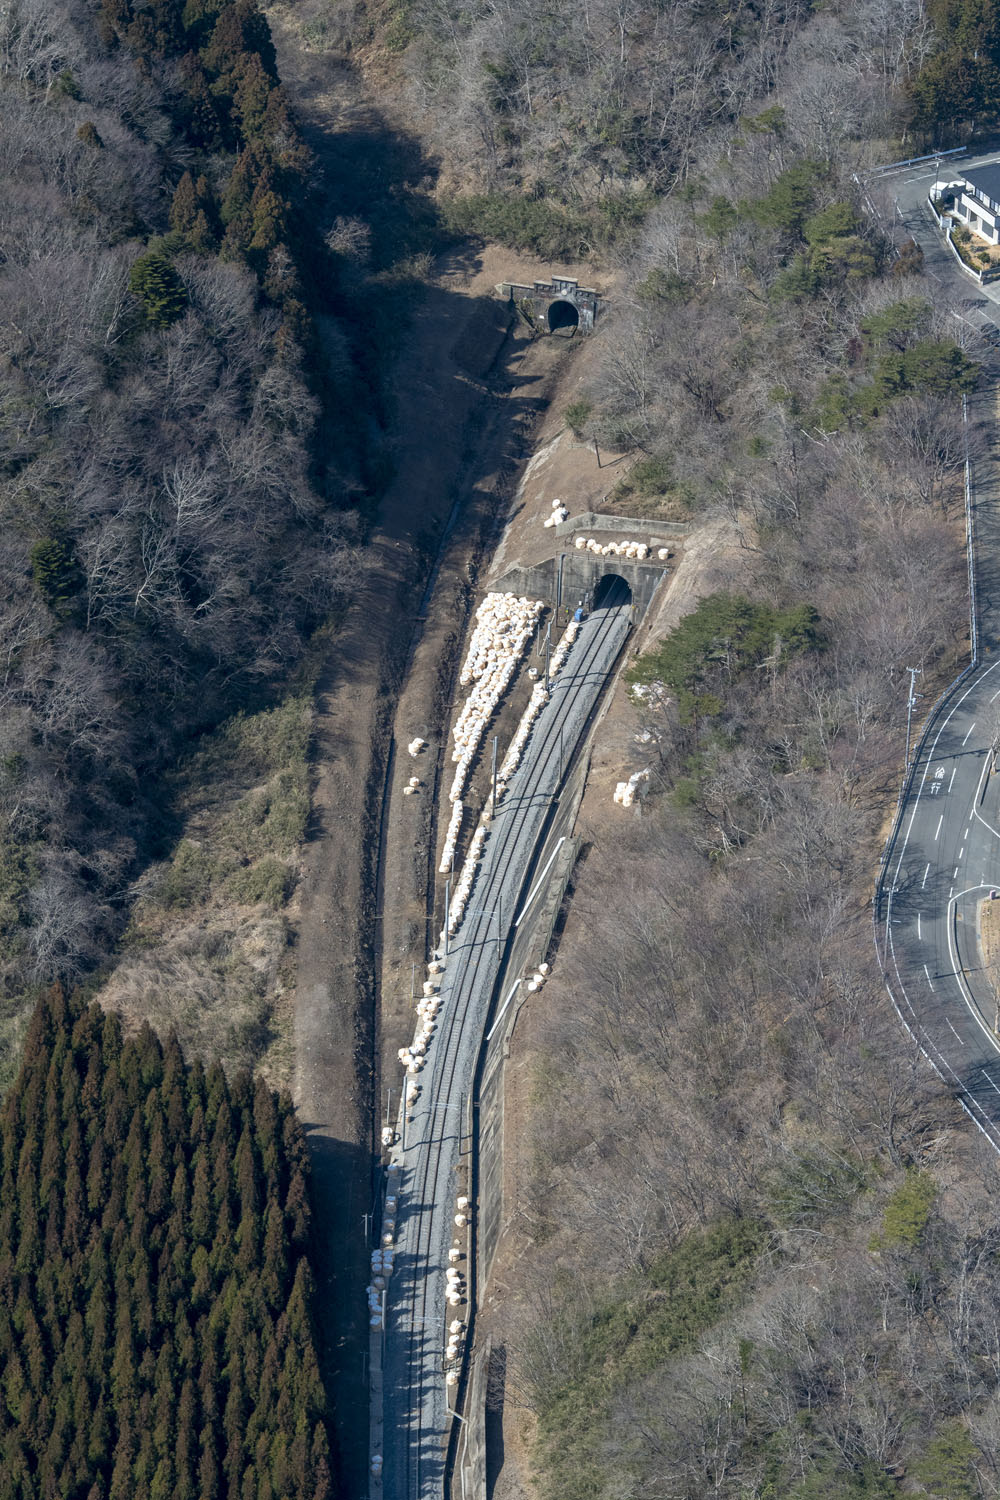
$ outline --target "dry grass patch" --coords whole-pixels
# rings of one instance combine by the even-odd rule
[[[218,1057],[229,1070],[246,1066],[260,1071],[276,1088],[290,1084],[293,1057],[288,905],[295,890],[309,810],[308,750],[312,716],[312,696],[305,691],[274,709],[233,718],[207,739],[175,777],[175,808],[183,828],[169,858],[147,871],[136,890],[136,907],[113,973],[100,991],[100,1002],[119,1010],[137,1024],[146,1019],[161,1033],[175,1029],[187,1055]]]

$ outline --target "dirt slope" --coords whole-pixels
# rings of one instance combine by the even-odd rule
[[[363,1290],[367,1277],[366,1216],[371,1209],[373,1127],[379,1113],[373,961],[383,915],[375,910],[375,882],[382,795],[395,706],[413,645],[427,632],[431,678],[415,691],[431,695],[419,718],[427,723],[449,635],[460,629],[470,560],[489,531],[527,433],[546,404],[557,360],[551,344],[530,343],[523,332],[505,342],[507,318],[491,291],[500,277],[545,275],[549,268],[499,252],[445,255],[435,264],[397,339],[386,448],[394,476],[382,498],[364,577],[320,679],[316,707],[313,814],[302,879],[295,998],[295,1097],[312,1149],[318,1275],[330,1391],[345,1493],[363,1493],[367,1461],[367,1317]],[[305,55],[292,32],[272,13],[280,66],[319,164],[317,215],[332,215],[354,159],[365,185],[350,190],[380,211],[379,195],[419,182],[420,171],[343,62]],[[446,533],[451,538],[442,558],[434,598],[444,601],[426,624],[421,601],[430,567]],[[405,946],[410,949],[408,891],[398,894],[391,878],[386,913],[406,926]],[[426,833],[418,827],[389,845],[412,863]]]

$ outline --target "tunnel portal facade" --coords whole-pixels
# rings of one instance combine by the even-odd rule
[[[534,326],[552,334],[578,331],[585,335],[593,331],[595,319],[604,301],[594,289],[582,288],[574,278],[553,276],[550,281],[539,280],[531,284],[504,282],[496,286],[497,293],[509,301],[520,305]]]

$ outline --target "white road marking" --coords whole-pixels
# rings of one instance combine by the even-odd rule
[[[956,765],[952,770],[951,776],[949,780],[948,786],[948,790],[950,793],[957,769]]]
[[[970,830],[971,829],[967,827],[964,836],[965,839],[968,839]]]
[[[943,821],[943,814],[940,815],[934,838],[934,840],[937,841]]]
[[[930,782],[930,765],[934,762],[940,739],[971,694],[981,688],[987,678],[1000,670],[1000,657],[976,673],[975,680],[967,686],[944,717],[935,734],[905,829],[901,844],[897,848],[894,872],[889,890],[889,913],[891,913],[892,894],[898,883],[919,810],[920,799]],[[1000,1042],[986,1027],[962,986],[961,976],[958,972],[957,955],[952,955],[960,988],[972,1016],[993,1048],[1000,1054]],[[906,986],[899,969],[899,963],[890,928],[887,923],[887,952],[891,953],[894,972],[905,1003],[910,1006],[906,993]],[[927,1052],[940,1077],[947,1073],[961,1093],[962,1083],[945,1058],[939,1054],[937,1061]],[[971,1099],[969,1104],[961,1100],[971,1117],[996,1146],[996,1141],[979,1120],[970,1105],[983,1110]],[[908,1025],[903,1017],[892,988],[887,979],[887,991],[904,1023]],[[949,916],[949,951],[952,943],[951,921]],[[949,891],[949,902],[954,896],[954,884]]]
[[[924,963],[925,973],[929,987],[932,991],[935,989],[930,976],[928,967],[926,963]]]
[[[922,882],[921,889],[925,887],[930,868],[930,863],[928,863],[925,870]]]
[[[959,858],[960,862],[964,858],[965,846],[963,845],[960,851]],[[956,872],[957,874],[957,869]]]
[[[953,872],[953,879],[956,879],[957,877],[959,867],[957,866],[956,866]]]
[[[961,1045],[965,1045],[964,1041],[959,1034],[949,1019],[945,1018],[949,1027]]]
[[[997,692],[992,695],[989,701],[992,703],[1000,696],[1000,689],[998,689]]]
[[[973,721],[968,730],[962,742],[963,747],[965,745],[975,726],[975,721]]]
[[[917,927],[918,939],[922,940],[921,925],[921,915],[918,911],[917,920]]]
[[[980,1069],[982,1074],[986,1080],[995,1091],[1000,1095],[1000,1089],[989,1076],[984,1069]]]

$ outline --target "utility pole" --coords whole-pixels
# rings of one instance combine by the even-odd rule
[[[445,890],[444,934],[444,954],[447,958],[449,954],[450,907],[450,896],[451,882],[450,877],[446,879]]]
[[[910,746],[912,714],[915,703],[922,695],[915,695],[915,677],[922,674],[922,669],[916,668],[906,668],[910,675],[910,680],[907,709],[906,751],[904,769],[904,775],[908,772],[910,764]]]
[[[559,554],[559,562],[557,586],[557,600],[556,605],[557,613],[561,609],[563,588],[563,576],[565,557],[565,553]]]
[[[495,815],[497,803],[497,771],[498,749],[498,735],[494,735],[492,739],[492,806],[493,812]]]

